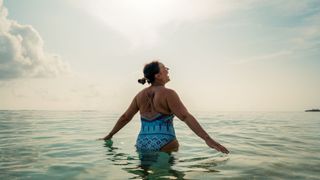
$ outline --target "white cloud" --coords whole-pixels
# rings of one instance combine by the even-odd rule
[[[0,80],[10,79],[24,77],[52,77],[63,74],[69,74],[70,72],[69,67],[67,63],[61,60],[61,58],[57,55],[45,52],[44,49],[44,44],[42,39],[38,32],[30,25],[22,25],[15,21],[11,20],[7,18],[8,13],[7,9],[3,6],[3,2],[4,1],[0,0]]]

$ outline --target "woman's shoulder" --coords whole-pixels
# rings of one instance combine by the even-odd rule
[[[173,89],[165,87],[163,87],[163,89],[165,92],[170,93],[175,92]]]
[[[136,97],[141,96],[143,93],[144,95],[147,90],[147,88],[145,88],[141,90],[137,93]]]

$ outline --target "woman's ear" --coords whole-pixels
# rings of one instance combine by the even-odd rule
[[[155,78],[158,79],[160,78],[160,73],[156,73],[158,74],[155,74]]]

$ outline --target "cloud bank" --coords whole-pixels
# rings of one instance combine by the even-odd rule
[[[44,42],[39,34],[32,26],[28,25],[23,25],[13,20],[8,19],[8,10],[4,6],[2,0],[0,0],[0,80],[5,80],[26,77],[53,77],[64,74],[70,74],[69,65],[65,62],[57,55],[49,53],[44,51]]]

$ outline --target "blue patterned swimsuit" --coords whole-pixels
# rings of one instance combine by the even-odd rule
[[[175,139],[176,139],[175,133],[173,125],[173,121],[174,115],[167,115],[159,113],[155,116],[155,117],[151,119],[141,116],[141,129],[136,142],[136,146],[138,151],[159,151],[162,147],[170,142]]]

